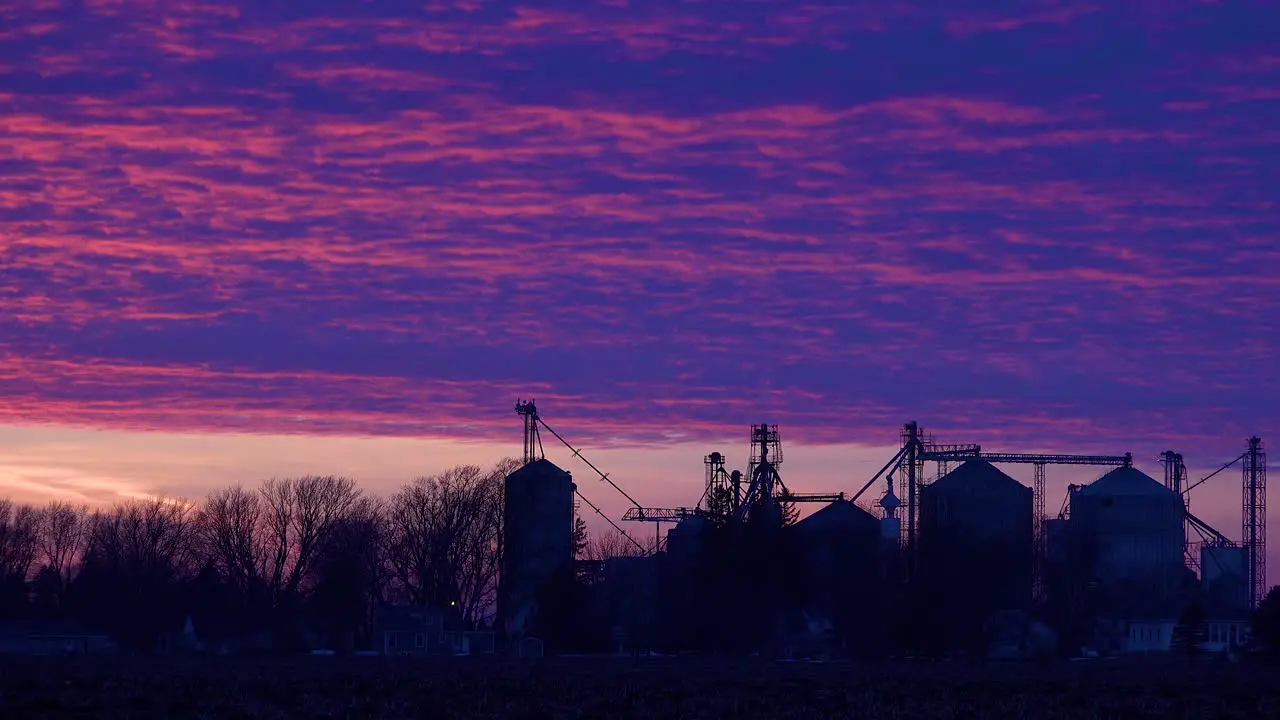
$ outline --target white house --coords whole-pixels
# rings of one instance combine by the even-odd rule
[[[1174,632],[1177,622],[1171,618],[1159,620],[1133,620],[1121,621],[1125,626],[1125,633],[1118,649],[1123,654],[1165,652],[1172,650]],[[1242,646],[1248,641],[1250,625],[1248,621],[1243,619],[1211,619],[1207,624],[1205,641],[1201,645],[1202,650],[1210,652],[1225,652],[1233,646]]]

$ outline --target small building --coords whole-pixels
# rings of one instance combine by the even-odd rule
[[[69,654],[97,654],[114,653],[117,649],[116,643],[108,634],[86,628],[75,622],[28,620],[0,623],[0,654],[56,655]]]
[[[462,633],[460,653],[466,655],[490,655],[495,653],[496,644],[495,639],[495,633],[491,631],[469,631]]]
[[[1122,640],[1115,649],[1121,653],[1140,653],[1165,652],[1171,649],[1175,629],[1177,625],[1175,618],[1163,619],[1137,619],[1120,621],[1117,625],[1123,626]]]
[[[1177,632],[1179,614],[1166,604],[1166,612],[1153,611],[1116,614],[1098,621],[1095,647],[1104,654],[1140,654],[1168,652],[1172,650]],[[1206,609],[1207,616],[1203,624],[1203,637],[1198,647],[1202,652],[1221,653],[1246,645],[1249,639],[1250,623],[1246,612],[1210,601]]]
[[[1169,618],[1161,619],[1140,619],[1113,621],[1115,642],[1107,649],[1116,654],[1138,654],[1168,652],[1172,650],[1177,621]],[[1205,626],[1205,638],[1199,647],[1203,652],[1218,653],[1245,646],[1249,639],[1249,621],[1237,618],[1216,618],[1208,621]]]
[[[1205,650],[1212,652],[1225,652],[1233,648],[1241,648],[1246,646],[1250,640],[1251,623],[1246,619],[1239,617],[1234,618],[1214,619],[1209,621],[1207,629],[1206,640],[1203,646]]]
[[[377,608],[373,625],[374,649],[384,655],[431,655],[456,654],[462,650],[461,633],[445,629],[445,613],[421,606],[393,606],[385,605]]]
[[[530,636],[526,636],[521,638],[515,646],[517,657],[521,659],[541,659],[544,655],[544,644],[541,639]]]

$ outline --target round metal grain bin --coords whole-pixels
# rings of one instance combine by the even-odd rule
[[[1024,609],[1030,605],[1032,584],[1034,502],[1032,490],[984,460],[974,459],[966,462],[941,479],[921,489],[919,573],[934,593],[942,594],[964,607],[970,624],[977,623],[979,627],[989,614],[998,611]]]
[[[1149,580],[1156,577],[1172,577],[1184,564],[1185,538],[1184,524],[1185,510],[1181,496],[1158,481],[1132,467],[1120,467],[1071,495],[1071,523],[1091,562],[1096,579],[1104,583],[1125,580]]]

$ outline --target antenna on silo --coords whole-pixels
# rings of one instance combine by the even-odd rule
[[[539,432],[539,418],[534,400],[524,401],[518,399],[514,409],[522,417],[524,438],[523,445],[523,463],[527,465],[537,459],[545,458],[545,456]]]

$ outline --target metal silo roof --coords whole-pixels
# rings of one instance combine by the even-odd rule
[[[951,492],[1006,492],[1011,490],[1031,492],[1029,488],[983,459],[973,459],[965,462],[942,478],[928,486],[932,490],[946,493]]]
[[[797,530],[808,532],[823,532],[862,526],[878,528],[879,520],[871,514],[849,501],[845,500],[836,500],[796,523]]]
[[[1160,482],[1133,467],[1120,467],[1109,472],[1093,483],[1086,486],[1077,492],[1084,495],[1102,495],[1149,496],[1153,497],[1177,495],[1174,491],[1166,487]]]
[[[540,458],[532,461],[519,468],[511,473],[508,478],[540,477],[569,475],[569,473],[545,458]]]

